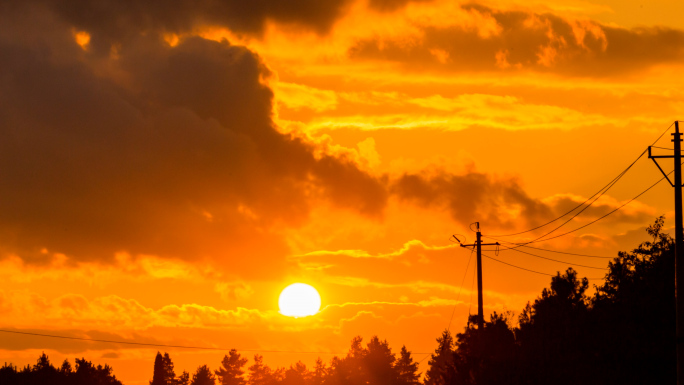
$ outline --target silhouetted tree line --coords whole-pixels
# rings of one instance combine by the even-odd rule
[[[375,336],[363,347],[362,337],[355,337],[352,341],[350,350],[344,358],[334,357],[327,366],[319,357],[310,371],[301,360],[288,368],[271,368],[263,362],[263,357],[257,353],[254,357],[254,363],[245,369],[248,359],[243,357],[234,349],[225,355],[218,370],[213,371],[206,365],[199,366],[191,379],[189,373],[185,372],[179,377],[175,375],[172,362],[168,354],[157,353],[151,385],[289,385],[335,385],[358,384],[385,385],[420,385],[418,366],[404,345],[401,350],[398,357],[392,352],[387,342]]]
[[[480,331],[476,328],[477,316],[471,316],[464,332],[457,334],[455,340],[447,330],[437,340],[438,346],[431,358],[424,381],[425,385],[556,384],[663,384],[676,382],[674,267],[674,243],[670,236],[662,233],[663,221],[662,217],[646,230],[653,240],[642,244],[631,252],[622,252],[611,262],[604,283],[596,288],[595,294],[589,297],[585,293],[589,284],[586,278],[579,279],[572,267],[552,278],[550,288],[545,288],[537,299],[522,310],[515,326],[510,312],[503,314],[493,313]]]
[[[102,365],[95,366],[90,362],[83,358],[79,359],[75,358],[75,368],[74,370],[68,360],[64,360],[61,366],[57,368],[50,363],[47,355],[43,353],[38,359],[36,364],[32,366],[28,365],[21,369],[6,363],[0,368],[0,384],[5,385],[116,385],[123,385],[112,373],[112,369],[109,365],[101,366]]]
[[[515,321],[511,312],[492,313],[482,330],[477,330],[477,316],[470,316],[464,331],[453,337],[447,329],[437,340],[438,345],[431,357],[423,385],[584,384],[649,384],[672,383],[676,381],[675,348],[674,243],[669,235],[662,233],[663,221],[661,216],[647,231],[652,239],[630,252],[622,252],[611,262],[604,281],[591,297],[586,294],[589,284],[586,278],[580,278],[571,267],[553,277],[550,284],[533,303],[528,303]],[[254,355],[254,364],[245,368],[248,360],[234,349],[224,356],[217,370],[212,370],[206,365],[199,366],[193,374],[184,371],[177,377],[169,353],[156,355],[151,385],[417,385],[421,384],[418,366],[405,346],[395,356],[387,343],[374,336],[364,348],[361,337],[355,337],[346,356],[333,358],[327,365],[319,358],[311,370],[300,361],[287,368],[270,368],[259,354]],[[21,368],[6,364],[0,370],[0,385],[16,385],[50,384],[63,385],[120,385],[109,366],[94,366],[84,359],[75,359],[75,371],[66,359],[60,368],[53,367],[46,355],[42,354],[35,365]]]

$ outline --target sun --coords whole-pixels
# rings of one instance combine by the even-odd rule
[[[321,305],[321,299],[319,294],[315,288],[307,284],[301,283],[295,283],[286,287],[281,293],[279,299],[279,305],[280,313],[286,316],[297,317],[304,317],[316,314],[319,310]]]

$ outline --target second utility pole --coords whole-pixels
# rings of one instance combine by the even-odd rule
[[[648,147],[649,156],[654,162],[674,189],[675,227],[675,294],[676,316],[676,339],[677,385],[684,385],[684,226],[682,214],[682,172],[681,168],[682,162],[682,134],[679,127],[679,121],[675,121],[675,133],[671,134],[673,136],[674,150],[673,155],[653,155],[651,150],[652,146]],[[671,181],[668,176],[660,166],[656,160],[660,158],[674,158],[674,181]]]
[[[483,300],[482,277],[482,271],[481,246],[490,246],[499,245],[499,242],[493,243],[489,243],[483,244],[481,238],[482,236],[480,231],[479,222],[475,222],[477,227],[476,236],[476,244],[465,245],[461,244],[461,247],[471,247],[475,246],[477,253],[477,269],[478,291],[478,330],[482,330],[484,321],[483,308]]]

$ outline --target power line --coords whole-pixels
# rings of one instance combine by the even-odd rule
[[[496,235],[493,236],[510,236],[519,235],[536,230],[557,221],[581,207],[594,198],[597,194],[601,193],[598,197],[591,202],[587,207],[568,220],[562,225],[548,233],[542,236],[543,237],[553,232],[568,222],[594,203],[597,199],[608,191],[647,151],[647,148],[630,165],[615,178],[583,202],[562,215],[550,221],[538,226],[521,232],[515,233]],[[663,136],[663,135],[669,131],[674,123],[671,123],[651,145],[653,147]]]
[[[564,261],[562,261],[550,258],[541,256],[527,252],[521,250],[515,249],[510,249],[510,250],[529,255],[534,257],[548,260],[556,262],[570,265],[575,266],[588,268],[592,269],[603,270],[609,270],[606,268],[594,267],[590,266],[573,263]]]
[[[508,263],[499,260],[484,254],[481,255],[487,258],[495,261],[509,266],[512,267],[530,272],[542,275],[551,276],[553,277],[557,275],[537,271]],[[586,278],[589,280],[602,280],[605,278]]]
[[[417,364],[423,363],[422,362],[433,354],[434,353],[412,353],[415,354],[426,354],[425,357],[423,357],[419,362],[418,360]]]
[[[581,214],[590,207],[602,196],[612,188],[626,173],[646,152],[646,150],[631,164],[616,178],[612,184],[611,184],[583,208],[579,211],[570,217],[563,223],[552,230],[534,239],[531,243],[547,236],[551,234],[562,227]]]
[[[554,239],[570,234],[588,226],[601,220],[614,213],[638,198],[650,190],[668,177],[674,170],[667,174],[645,190],[618,207],[604,215],[584,225],[567,232],[551,237],[542,239],[538,238],[531,241],[520,243],[513,243],[518,246],[504,248],[503,250],[511,250],[516,249],[520,247],[524,247],[529,244],[534,243],[546,241]]]
[[[470,254],[467,266],[463,276],[461,284],[457,297],[456,302],[453,307],[447,330],[450,330],[450,326],[452,322],[456,307],[458,303],[463,286],[464,281],[466,277],[469,266],[472,259],[472,257],[474,249],[472,249]]]
[[[518,235],[533,231],[541,228],[557,221],[573,212],[586,204],[587,206],[555,229],[541,236],[541,238],[555,231],[566,224],[571,220],[580,214],[589,207],[616,184],[647,151],[648,150],[644,150],[629,166],[614,178],[610,182],[584,201],[570,210],[558,217],[550,221],[538,226],[521,232],[499,235],[493,235],[501,237]],[[591,202],[587,204],[590,200]]]
[[[612,259],[613,257],[600,256],[584,254],[566,252],[536,247],[530,246],[523,243],[518,243],[506,241],[492,237],[486,235],[486,238],[493,239],[502,242],[514,245],[537,250],[551,252],[561,254],[576,256],[586,257],[591,258]],[[507,247],[505,250],[509,250]]]
[[[661,139],[664,134],[668,132],[674,123],[675,122],[671,123],[665,131],[653,142],[651,146],[653,146]]]
[[[540,241],[545,241],[553,239],[564,236],[579,230],[599,221],[614,213],[641,196],[663,181],[667,177],[663,177],[645,190],[640,193],[636,196],[615,209],[600,217],[584,225],[572,230],[562,234],[557,235],[553,237],[543,239]],[[539,242],[539,240],[536,240],[528,243]],[[671,174],[674,170],[667,174],[667,175]]]
[[[545,273],[533,270],[518,266],[505,262],[499,260],[484,254],[481,255],[485,257],[500,263],[519,269],[538,274],[543,275],[550,276],[554,276],[554,274]]]
[[[217,347],[205,347],[186,345],[174,345],[160,344],[136,342],[86,338],[65,336],[37,333],[16,331],[0,329],[0,332],[24,335],[52,338],[93,342],[111,343],[120,344],[142,346],[176,348],[203,350],[228,351],[231,349]],[[236,349],[236,350],[245,352],[268,353],[288,353],[293,354],[297,353],[306,354],[337,354],[342,355],[348,353],[334,352],[308,351],[269,350],[255,349]],[[412,353],[417,355],[432,354],[430,353]]]

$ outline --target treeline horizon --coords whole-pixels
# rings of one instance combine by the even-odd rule
[[[233,348],[213,371],[208,365],[200,365],[192,374],[186,371],[176,375],[170,354],[157,352],[149,385],[426,385],[563,384],[623,384],[674,383],[676,379],[675,327],[674,240],[662,231],[664,220],[660,217],[646,230],[653,240],[641,244],[631,252],[620,252],[609,264],[603,285],[595,285],[595,294],[587,297],[588,281],[571,268],[551,278],[550,286],[524,308],[516,319],[513,312],[492,313],[480,331],[477,327],[478,316],[471,315],[463,332],[454,335],[447,329],[437,339],[437,346],[428,363],[428,368],[422,382],[417,363],[404,345],[396,355],[386,341],[374,336],[364,345],[361,336],[354,337],[346,357],[334,356],[327,365],[319,356],[311,370],[300,361],[287,367],[270,368],[259,354],[254,355],[254,364],[246,367],[248,360]],[[109,366],[95,366],[83,358],[75,360],[75,370],[66,359],[60,368],[55,368],[43,352],[35,365],[20,369],[6,362],[0,370],[0,384],[122,385]]]

